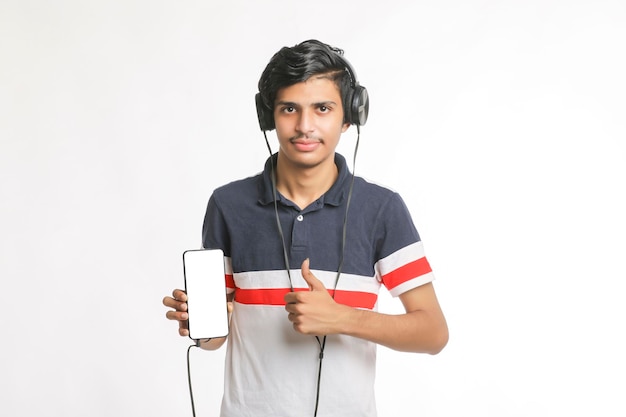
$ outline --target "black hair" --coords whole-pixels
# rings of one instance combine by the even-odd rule
[[[278,91],[283,88],[305,81],[315,75],[325,75],[335,83],[339,89],[342,100],[342,104],[344,112],[344,121],[347,120],[349,98],[352,84],[357,81],[351,79],[352,75],[349,69],[349,65],[343,57],[343,50],[326,44],[317,40],[312,39],[300,43],[292,47],[283,47],[272,57],[263,72],[259,81],[258,87],[262,103],[271,114],[274,109],[274,104]]]

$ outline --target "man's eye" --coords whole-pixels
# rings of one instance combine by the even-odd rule
[[[323,105],[319,107],[319,111],[321,112],[325,112],[329,111],[329,108],[326,106]]]
[[[284,113],[293,113],[295,110],[295,108],[291,106],[286,106],[288,107],[284,107],[283,110]]]

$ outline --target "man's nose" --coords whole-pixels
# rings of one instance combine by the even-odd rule
[[[314,131],[314,114],[312,110],[304,109],[300,114],[298,119],[297,130],[302,133],[308,133]]]

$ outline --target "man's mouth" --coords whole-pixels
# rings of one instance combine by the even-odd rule
[[[298,137],[290,140],[290,141],[298,150],[303,151],[312,151],[316,149],[322,143],[321,139],[317,138]]]

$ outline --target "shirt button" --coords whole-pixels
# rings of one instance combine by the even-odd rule
[[[302,220],[303,222],[303,215],[299,215],[297,218],[297,220],[301,222]]]

